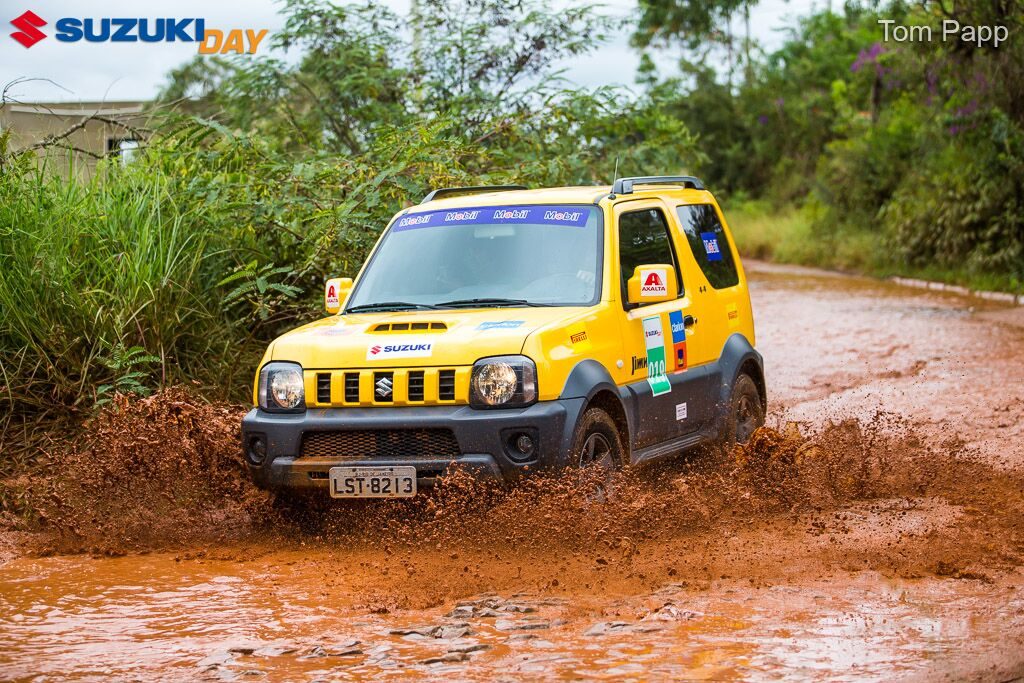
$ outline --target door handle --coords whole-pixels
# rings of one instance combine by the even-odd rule
[[[684,325],[686,327],[691,327],[698,323],[698,319],[691,315],[685,315],[683,319]]]

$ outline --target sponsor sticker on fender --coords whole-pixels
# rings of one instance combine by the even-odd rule
[[[400,342],[384,342],[371,344],[367,350],[366,360],[380,360],[400,358],[419,358],[431,356],[434,342],[430,340],[414,339],[407,339]]]
[[[567,332],[569,336],[569,343],[574,352],[579,353],[589,352],[592,348],[592,346],[585,324],[580,323],[567,327]]]
[[[641,288],[640,293],[641,297],[662,297],[668,295],[666,269],[642,269],[640,272],[640,278]]]
[[[660,315],[643,318],[642,323],[647,354],[647,380],[654,396],[665,394],[671,392],[671,386],[666,373],[666,358],[663,329]]]
[[[674,360],[674,366],[676,371],[685,371],[687,367],[686,340],[686,329],[683,311],[673,311],[669,313],[672,344],[672,353]]]

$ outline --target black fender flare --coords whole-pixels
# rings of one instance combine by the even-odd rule
[[[750,343],[745,336],[739,333],[734,333],[727,340],[719,357],[720,381],[718,400],[718,417],[719,425],[723,424],[731,398],[733,386],[745,367],[757,386],[764,406],[768,406],[764,376],[763,357]]]
[[[588,405],[599,392],[606,391],[615,397],[619,405],[620,416],[612,416],[622,418],[626,432],[624,436],[624,446],[628,450],[631,444],[634,431],[633,418],[623,399],[621,390],[605,367],[599,362],[593,359],[584,359],[577,364],[570,373],[563,388],[560,399],[584,399],[582,407],[574,420],[567,420],[563,443],[566,451],[571,447],[571,440],[575,432],[577,422]]]

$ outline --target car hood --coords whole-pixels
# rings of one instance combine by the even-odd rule
[[[272,360],[298,362],[306,369],[328,369],[382,367],[414,367],[470,365],[482,357],[520,353],[528,336],[540,328],[555,324],[565,324],[585,313],[585,308],[506,308],[354,314],[331,316],[296,329],[279,338],[272,348]]]

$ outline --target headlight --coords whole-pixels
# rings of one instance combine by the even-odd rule
[[[294,363],[272,362],[264,366],[260,373],[258,397],[260,407],[268,411],[285,412],[300,412],[305,409],[304,384],[302,369],[300,365]]]
[[[537,396],[536,379],[536,366],[532,360],[524,356],[499,356],[478,360],[472,369],[470,405],[481,408],[498,407],[521,407],[534,402]]]

